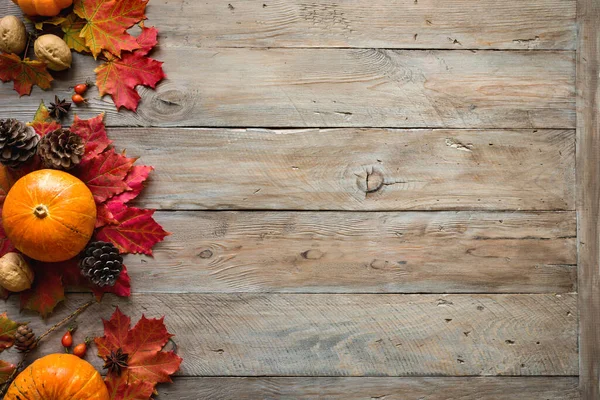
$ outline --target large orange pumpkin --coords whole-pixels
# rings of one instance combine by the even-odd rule
[[[8,237],[16,248],[26,255],[36,260],[48,262],[56,262],[68,260],[81,252],[89,241],[93,233],[96,219],[96,206],[91,192],[81,180],[63,171],[45,169],[33,172],[18,180],[11,188],[5,200],[2,214],[3,226]]]
[[[72,5],[73,0],[13,0],[13,2],[19,6],[26,15],[33,16],[49,16],[47,17],[56,16],[63,9]]]
[[[18,375],[9,388],[4,400],[109,400],[110,398],[107,388],[100,374],[88,362],[70,354],[51,354],[37,360]]]

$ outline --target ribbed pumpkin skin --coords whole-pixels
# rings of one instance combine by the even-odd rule
[[[48,262],[60,262],[72,258],[81,252],[89,241],[93,233],[96,220],[96,206],[91,192],[84,183],[77,178],[63,171],[46,169],[33,172],[18,180],[11,188],[5,200],[2,212],[3,226],[8,237],[17,249],[26,255],[36,260]]]
[[[109,400],[110,398],[107,388],[100,374],[88,362],[70,354],[52,354],[37,360],[18,375],[9,388],[4,400]]]
[[[64,8],[71,6],[74,0],[13,0],[13,2],[19,6],[26,15],[33,16],[55,16]]]

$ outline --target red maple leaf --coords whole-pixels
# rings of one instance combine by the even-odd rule
[[[96,84],[102,97],[108,93],[112,97],[117,109],[124,107],[135,112],[141,98],[135,88],[140,84],[154,89],[159,82],[166,77],[162,68],[163,63],[145,56],[156,43],[156,29],[143,27],[142,32],[137,39],[140,49],[132,52],[124,52],[120,58],[112,56],[107,57],[108,61],[95,69],[97,76]]]
[[[134,199],[139,196],[144,187],[143,183],[146,181],[150,173],[154,168],[149,166],[133,166],[128,174],[125,179],[125,183],[126,183],[130,189],[110,199],[111,202],[119,202],[124,204]]]
[[[28,58],[22,59],[18,56],[14,54],[0,53],[0,78],[3,82],[14,81],[14,90],[18,92],[21,96],[30,94],[33,86],[36,85],[43,89],[48,89],[52,86],[50,83],[53,79],[46,69],[46,64],[40,61],[34,60],[29,60]]]
[[[152,255],[152,247],[157,243],[163,240],[169,233],[164,230],[152,217],[155,211],[129,207],[121,203],[111,201],[108,205],[109,210],[117,221],[120,221],[115,225],[107,225],[100,228],[96,235],[97,240],[111,242],[118,248],[121,253],[128,253]]]
[[[136,49],[140,47],[134,37],[127,33],[127,29],[145,18],[145,8],[148,0],[74,0],[74,10],[75,14],[86,21],[79,34],[84,39],[87,46],[95,58],[105,49],[119,58],[122,52]]]
[[[104,203],[97,206],[97,218],[95,227],[98,228],[110,224],[118,224],[118,222],[108,208],[108,204]]]
[[[109,393],[110,399],[117,400],[148,400],[153,394],[155,385],[149,382],[136,381],[136,382],[129,384],[124,378],[116,378],[114,379],[108,379],[106,383]]]
[[[14,345],[15,337],[17,329],[21,324],[8,318],[6,311],[0,315],[0,352]]]
[[[95,201],[99,204],[102,203],[113,196],[121,193],[128,189],[128,187],[124,180],[136,159],[127,157],[121,154],[116,153],[114,149],[110,149],[95,157],[83,160],[75,171],[77,177],[83,181],[93,193]]]
[[[73,123],[70,129],[71,131],[81,137],[85,143],[85,154],[82,160],[87,160],[96,156],[103,152],[112,142],[108,137],[103,121],[104,117],[104,113],[103,113],[93,118],[84,120],[75,115]]]
[[[56,305],[65,299],[65,294],[61,274],[55,269],[43,264],[33,263],[32,266],[35,276],[34,284],[29,290],[20,293],[20,299],[21,309],[26,309],[38,312],[45,318],[48,314],[52,312]]]
[[[42,137],[49,133],[61,128],[61,125],[52,118],[48,109],[42,100],[38,108],[34,117],[34,120],[30,123],[28,125],[32,126],[38,135],[42,136]]]
[[[104,326],[104,336],[95,338],[95,342],[98,348],[98,356],[106,361],[111,359],[118,352],[126,355],[126,367],[122,368],[119,374],[116,370],[109,370],[106,379],[109,390],[115,396],[110,399],[147,399],[150,395],[147,385],[154,387],[157,383],[171,382],[170,376],[179,370],[182,359],[173,352],[162,351],[164,347],[172,336],[168,331],[164,323],[164,317],[160,319],[148,319],[143,315],[137,324],[130,330],[131,320],[117,308],[109,321],[103,320]],[[140,397],[142,393],[149,393],[147,397]],[[137,384],[144,381],[146,387]]]
[[[131,296],[131,280],[125,265],[123,265],[123,268],[114,286],[107,286],[100,288],[96,286],[91,286],[92,290],[96,297],[99,302],[105,293],[112,293],[120,297],[127,297]]]

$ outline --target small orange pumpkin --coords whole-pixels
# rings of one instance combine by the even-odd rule
[[[13,2],[19,6],[26,15],[33,16],[45,16],[50,17],[58,15],[61,10],[72,5],[73,0],[13,0]]]
[[[37,360],[19,374],[8,389],[4,400],[109,400],[110,398],[107,388],[100,374],[88,362],[70,354],[51,354]]]
[[[11,188],[4,202],[2,217],[5,232],[15,247],[24,254],[36,260],[48,262],[58,262],[68,260],[81,252],[89,241],[93,233],[96,219],[96,206],[91,192],[83,182],[74,176],[59,170],[44,169],[33,172],[19,179]]]

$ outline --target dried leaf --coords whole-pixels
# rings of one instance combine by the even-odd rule
[[[99,302],[105,293],[111,293],[116,295],[120,297],[131,297],[131,280],[128,274],[127,269],[125,265],[123,265],[123,269],[120,274],[114,286],[106,286],[102,288],[99,288],[95,286],[91,286],[92,290],[94,293]]]
[[[138,381],[130,384],[123,378],[116,378],[112,379],[108,379],[106,383],[111,400],[148,400],[153,393],[155,385],[149,382]]]
[[[134,199],[139,196],[144,187],[143,183],[146,181],[150,173],[154,168],[149,166],[133,166],[129,173],[125,179],[125,183],[129,186],[129,190],[126,191],[112,198],[111,197],[111,202],[119,202],[124,204]]]
[[[7,383],[16,369],[16,365],[13,364],[3,360],[0,360],[0,385]]]
[[[119,58],[122,51],[129,51],[141,47],[133,37],[126,30],[145,18],[145,8],[148,0],[74,0],[74,12],[81,18],[87,21],[81,30],[80,36],[85,39],[85,43],[95,58],[105,49]]]
[[[33,121],[27,125],[31,125],[40,136],[44,136],[49,133],[61,128],[61,124],[57,122],[51,117],[48,109],[45,105],[42,100],[37,110]]]
[[[8,318],[6,311],[5,313],[0,314],[0,352],[4,351],[4,350],[13,346],[15,339],[15,334],[18,328],[21,324]]]
[[[123,53],[122,58],[112,57],[108,57],[108,61],[95,69],[97,76],[96,85],[97,85],[101,96],[108,94],[112,97],[117,109],[124,107],[135,112],[141,98],[135,88],[139,85],[155,88],[158,83],[166,77],[162,68],[162,62],[146,57],[146,55],[151,48],[147,47],[152,44],[156,44],[156,30],[153,28],[143,28],[142,33],[138,38],[143,46],[140,50]]]
[[[123,155],[116,153],[112,148],[95,157],[83,160],[76,170],[76,176],[84,182],[92,192],[95,200],[98,204],[102,203],[111,197],[121,193],[128,189],[128,187],[124,180],[136,159],[128,158]]]
[[[155,244],[163,240],[169,233],[165,231],[153,218],[154,210],[147,210],[130,207],[117,202],[110,202],[108,205],[109,210],[117,221],[120,222],[116,225],[107,225],[103,227],[98,231],[96,236],[98,240],[111,242],[118,248],[121,253],[130,253],[152,255],[152,249]]]
[[[97,218],[95,227],[98,228],[110,224],[118,224],[118,221],[114,217],[114,216],[110,211],[106,203],[97,206]]]
[[[26,309],[38,312],[44,319],[48,314],[52,312],[56,305],[65,299],[64,287],[62,282],[61,275],[55,269],[46,267],[33,263],[32,268],[34,269],[35,279],[33,287],[27,291],[21,292],[20,297],[21,309]]]
[[[160,319],[147,319],[144,315],[130,331],[130,318],[125,315],[117,308],[109,321],[104,320],[104,336],[95,338],[99,356],[105,360],[111,353],[119,350],[128,355],[127,366],[122,372],[120,376],[109,372],[106,379],[110,392],[115,395],[119,393],[123,396],[127,393],[139,393],[141,388],[132,388],[128,391],[126,385],[135,385],[139,382],[143,382],[154,387],[157,383],[166,382],[171,382],[170,376],[179,369],[182,359],[173,352],[161,351],[172,336],[167,330],[164,321],[164,317]],[[146,390],[148,397],[110,397],[121,399],[147,399],[152,394]]]
[[[38,17],[34,17],[28,16],[27,19],[31,20],[31,21],[34,25],[35,29],[39,30],[43,30],[44,29],[44,25],[51,25],[56,26],[60,25],[65,21],[65,17],[59,15],[51,18]]]
[[[90,48],[86,44],[85,39],[81,37],[81,31],[85,25],[86,21],[78,17],[74,14],[69,14],[67,18],[61,23],[61,28],[64,34],[63,39],[68,46],[72,49],[80,53],[85,52],[91,52]]]
[[[48,89],[52,86],[50,83],[53,79],[46,69],[46,64],[40,61],[35,60],[31,60],[27,58],[23,60],[18,56],[14,54],[0,53],[0,78],[3,82],[14,81],[14,90],[18,92],[21,96],[30,94],[33,86],[36,85],[43,89]]]
[[[80,136],[84,140],[85,146],[85,154],[82,160],[87,160],[96,156],[103,152],[112,142],[108,137],[103,120],[104,118],[104,113],[103,113],[93,118],[84,120],[75,115],[73,124],[70,129],[72,132]]]

